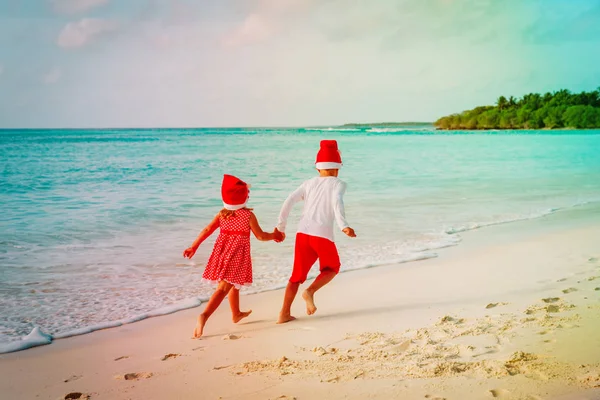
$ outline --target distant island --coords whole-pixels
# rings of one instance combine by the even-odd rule
[[[380,122],[378,123],[348,123],[340,126],[346,128],[367,128],[371,127],[378,128],[386,128],[403,127],[426,126],[431,126],[434,124],[430,122]]]
[[[600,128],[600,87],[595,91],[576,94],[564,89],[556,92],[543,94],[533,93],[527,94],[520,98],[499,96],[495,106],[481,106],[464,112],[443,117],[437,120],[434,124],[439,130],[473,130],[496,129],[591,129]]]

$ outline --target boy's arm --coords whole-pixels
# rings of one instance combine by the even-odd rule
[[[341,181],[337,188],[337,191],[333,199],[333,206],[334,214],[338,227],[347,234],[346,231],[347,229],[351,229],[348,224],[346,219],[344,205],[343,200],[343,196],[346,190],[346,183]]]
[[[298,202],[304,200],[305,190],[303,185],[302,185],[289,195],[283,204],[280,213],[278,221],[276,228],[279,232],[284,233],[286,228],[287,222],[288,217],[294,205]]]

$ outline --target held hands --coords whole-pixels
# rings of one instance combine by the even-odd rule
[[[342,232],[343,232],[348,236],[352,238],[356,237],[355,231],[352,228],[348,227],[342,230]]]
[[[190,247],[185,250],[184,250],[183,254],[184,258],[188,258],[190,259],[194,256],[196,251],[197,251],[197,248],[191,247]]]
[[[274,241],[277,243],[283,242],[284,241],[286,236],[285,233],[282,232],[275,228],[273,233],[274,237]]]

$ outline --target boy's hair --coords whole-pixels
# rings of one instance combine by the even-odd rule
[[[234,210],[229,210],[224,208],[219,212],[219,216],[225,219],[228,219],[232,217],[235,217],[236,213],[236,211]],[[254,210],[251,208],[245,207],[241,209],[244,209],[250,211]]]

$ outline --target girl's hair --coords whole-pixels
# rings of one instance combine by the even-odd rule
[[[236,212],[235,210],[228,210],[224,208],[219,212],[219,216],[225,219],[229,219],[230,217],[234,217]],[[241,209],[244,209],[250,211],[254,210],[251,208],[245,207]]]

